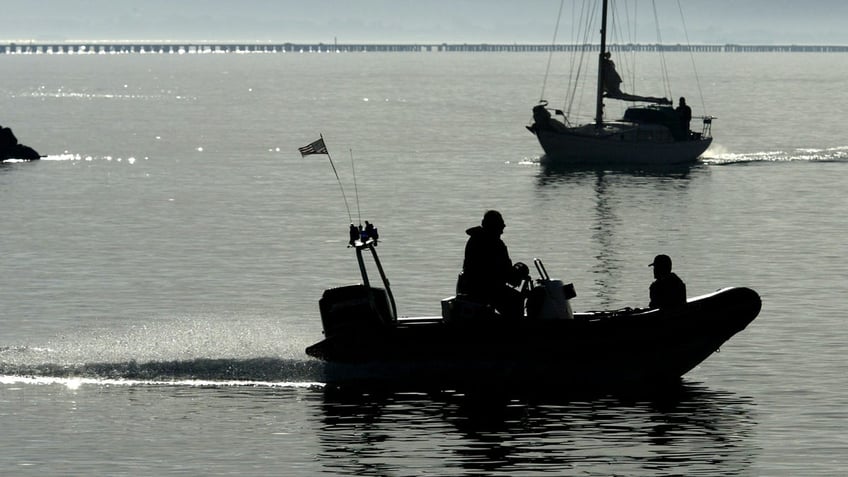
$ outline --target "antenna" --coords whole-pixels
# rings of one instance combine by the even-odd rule
[[[350,150],[349,148],[350,154],[352,171],[353,175],[353,180],[355,191],[356,204],[359,223],[360,227],[362,224],[360,205],[359,197],[355,171],[354,160],[352,152],[352,147]]]

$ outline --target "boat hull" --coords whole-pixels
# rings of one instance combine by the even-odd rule
[[[735,334],[745,328],[759,313],[761,302],[756,292],[746,288],[729,288],[701,297],[690,299],[686,306],[675,310],[643,310],[576,314],[574,319],[548,320],[472,320],[461,322],[447,322],[439,318],[401,320],[393,325],[354,330],[334,335],[306,349],[308,355],[327,361],[325,381],[332,383],[382,381],[463,385],[475,381],[545,383],[546,387],[561,389],[583,389],[587,387],[608,387],[677,380],[708,357]]]
[[[545,160],[553,164],[622,164],[665,165],[694,163],[708,149],[712,141],[711,137],[680,141],[655,142],[647,140],[625,140],[616,135],[594,136],[574,133],[567,130],[557,131],[541,129],[533,131],[545,153]]]

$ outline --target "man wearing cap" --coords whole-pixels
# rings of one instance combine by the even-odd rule
[[[489,210],[484,215],[481,225],[469,228],[466,232],[469,238],[466,244],[462,273],[457,288],[458,293],[467,294],[495,307],[502,315],[513,316],[523,316],[523,300],[519,292],[506,284],[518,285],[529,272],[526,267],[514,266],[509,256],[507,247],[501,239],[506,224],[497,210]]]
[[[650,308],[666,308],[680,306],[686,304],[686,288],[685,284],[676,274],[672,272],[672,263],[671,258],[667,255],[661,254],[656,256],[653,262],[648,266],[653,267],[653,273],[655,280],[650,286]]]

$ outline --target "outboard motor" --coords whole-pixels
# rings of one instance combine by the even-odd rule
[[[386,290],[381,288],[372,288],[359,284],[325,290],[319,302],[319,307],[325,336],[328,338],[345,330],[358,330],[373,329],[394,322],[393,317],[390,311],[390,304]]]
[[[324,333],[327,338],[343,332],[360,332],[394,324],[397,319],[396,307],[389,283],[376,252],[377,238],[376,229],[373,225],[361,231],[351,223],[350,230],[350,244],[355,250],[363,282],[359,284],[327,289],[319,301],[319,305]],[[371,286],[363,256],[363,251],[370,251],[374,262],[379,272],[384,288]]]

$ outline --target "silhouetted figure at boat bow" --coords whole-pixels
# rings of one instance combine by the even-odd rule
[[[653,272],[655,280],[650,286],[649,290],[650,294],[650,308],[668,308],[682,306],[687,303],[686,285],[676,274],[672,272],[672,263],[671,258],[667,255],[661,254],[656,256],[653,262],[648,266],[653,267]]]

